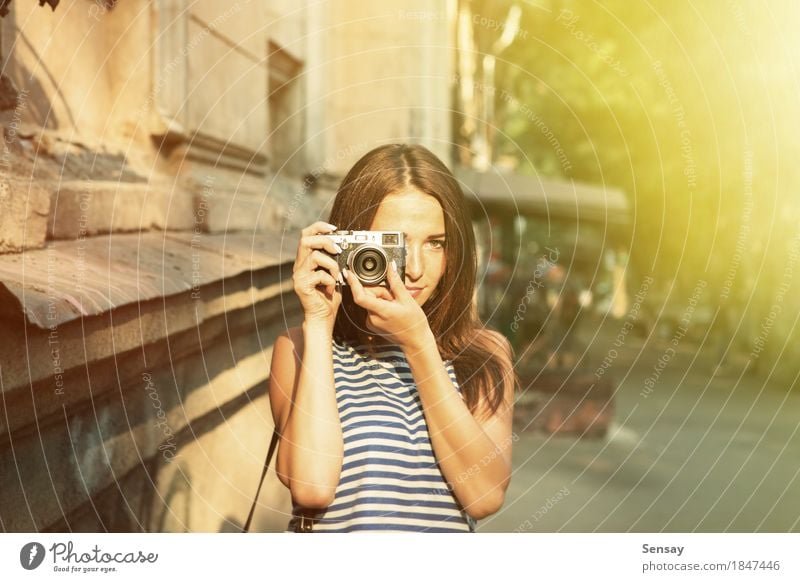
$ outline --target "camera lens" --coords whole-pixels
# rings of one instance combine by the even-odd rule
[[[388,261],[383,249],[367,246],[363,246],[351,255],[351,269],[362,282],[368,284],[380,282],[383,278],[386,272]]]

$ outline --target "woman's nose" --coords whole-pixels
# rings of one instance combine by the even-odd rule
[[[422,276],[423,268],[420,251],[421,250],[414,247],[406,247],[406,261],[405,272],[406,276],[413,280],[419,279]]]

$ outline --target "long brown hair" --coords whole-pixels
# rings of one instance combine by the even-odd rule
[[[340,229],[353,230],[369,230],[383,197],[411,189],[436,197],[442,208],[445,224],[445,268],[436,290],[422,307],[438,345],[442,358],[452,362],[468,408],[474,414],[479,402],[485,397],[489,415],[495,413],[503,401],[503,389],[506,377],[511,375],[516,389],[517,383],[511,363],[498,355],[499,341],[496,335],[488,331],[479,319],[473,298],[477,271],[477,255],[474,234],[464,194],[452,173],[436,155],[422,145],[390,144],[373,149],[356,162],[339,186],[328,221]],[[372,350],[366,327],[367,311],[354,303],[350,289],[346,285],[332,335],[339,341],[356,341]]]

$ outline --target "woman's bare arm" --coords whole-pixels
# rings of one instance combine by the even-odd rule
[[[485,402],[473,416],[456,390],[445,368],[434,339],[431,334],[416,346],[408,346],[406,355],[419,392],[433,448],[444,476],[451,485],[454,494],[469,515],[476,519],[481,519],[498,511],[502,506],[511,475],[511,449],[515,437],[512,433],[513,394],[514,388],[510,350],[504,337],[494,334],[497,339],[494,355],[500,358],[506,371],[503,381],[503,402],[498,411],[487,417]]]
[[[343,440],[334,387],[331,333],[330,327],[322,323],[304,322],[302,328],[293,328],[278,337],[273,350],[269,395],[275,423],[281,435],[277,452],[276,471],[281,482],[288,487],[295,502],[304,507],[323,508],[331,504],[340,477],[343,455]]]

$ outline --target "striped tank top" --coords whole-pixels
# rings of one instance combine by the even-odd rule
[[[398,346],[380,346],[372,357],[363,346],[333,341],[333,368],[336,397],[343,436],[343,462],[340,478],[332,504],[314,515],[313,531],[321,532],[389,531],[394,532],[475,532],[476,521],[463,510],[450,490],[434,455],[420,399],[405,355]],[[461,394],[452,363],[446,359],[445,366],[456,390]],[[300,508],[293,503],[293,514],[286,531],[294,531]]]

